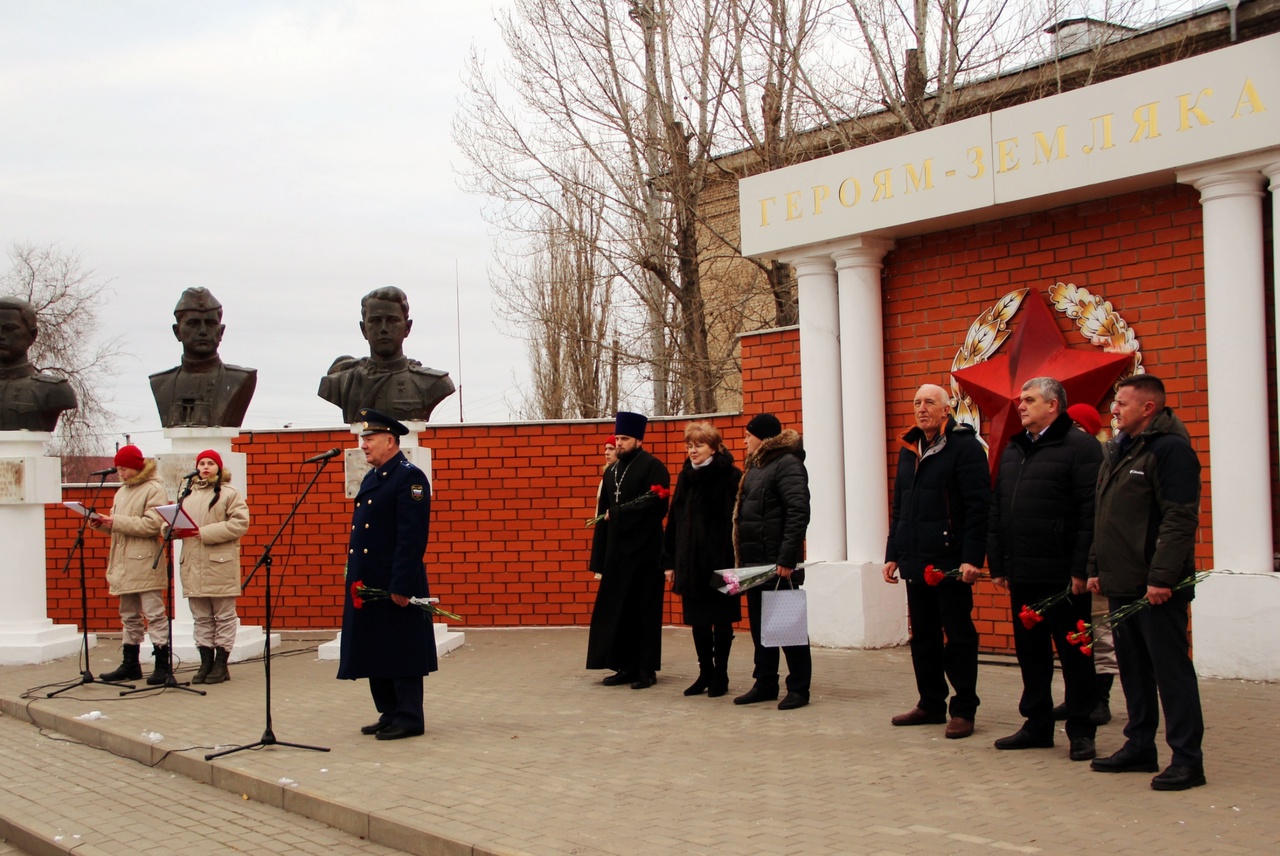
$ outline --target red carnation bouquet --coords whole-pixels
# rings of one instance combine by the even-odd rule
[[[1124,605],[1091,623],[1087,623],[1082,620],[1077,621],[1077,630],[1068,634],[1067,638],[1070,643],[1076,645],[1086,656],[1092,654],[1093,641],[1097,633],[1110,629],[1151,604],[1147,596]],[[1199,572],[1170,587],[1173,592],[1196,585],[1209,577],[1209,572]]]
[[[671,489],[655,484],[650,487],[649,491],[634,499],[618,504],[615,508],[622,508],[634,506],[642,503],[654,498],[664,501],[668,499],[671,495]],[[600,514],[588,520],[585,525],[590,527],[606,519],[606,514]]]
[[[926,566],[923,573],[925,583],[930,586],[938,586],[945,578],[962,579],[962,572],[959,568],[947,570],[940,570],[931,564]]]
[[[366,586],[361,581],[354,581],[350,587],[350,593],[354,609],[362,609],[367,602],[391,601],[391,592]],[[421,609],[429,614],[461,622],[461,617],[437,606],[438,598],[428,598],[410,597],[409,603]]]
[[[1032,605],[1023,605],[1019,613],[1018,617],[1025,628],[1029,630],[1033,628],[1042,621],[1046,612],[1055,605],[1071,596],[1072,592],[1071,584],[1068,584],[1064,590],[1040,601]]]

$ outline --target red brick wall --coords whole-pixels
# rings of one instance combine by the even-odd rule
[[[603,438],[612,432],[612,422],[558,422],[550,423],[430,425],[419,440],[433,451],[432,533],[427,558],[433,594],[471,626],[583,625],[589,623],[596,582],[587,569],[592,531],[583,524],[593,514],[603,459]],[[341,624],[343,564],[351,509],[342,494],[340,466],[329,463],[297,517],[273,549],[273,588],[278,598],[272,623],[275,629],[334,629]],[[355,438],[345,429],[333,431],[279,431],[246,433],[234,445],[247,455],[252,527],[242,543],[242,561],[246,574],[279,527],[313,468],[298,464],[302,459],[332,446],[353,447]],[[743,430],[749,416],[767,409],[799,428],[798,333],[793,329],[744,337],[742,349],[749,415],[712,418],[737,458],[741,459]],[[50,617],[61,623],[79,623],[79,571],[64,577],[58,573],[75,537],[75,517],[51,506],[48,551]],[[108,538],[89,532],[86,563],[90,597],[90,630],[118,630],[117,608],[102,579]],[[651,420],[644,446],[667,464],[674,477],[684,460],[683,433],[688,418]],[[237,606],[243,622],[264,623],[263,576],[261,570]],[[678,599],[668,594],[666,621],[679,622]],[[86,489],[66,488],[65,499],[87,499]]]
[[[974,318],[1004,294],[1028,286],[1039,300],[1056,281],[1072,282],[1112,302],[1139,338],[1145,367],[1164,379],[1205,466],[1203,524],[1196,559],[1207,568],[1212,561],[1200,209],[1195,190],[1178,185],[900,240],[885,260],[883,302],[886,348],[887,438],[911,425],[910,400],[921,381],[949,384],[950,365]],[[587,569],[591,532],[582,524],[592,513],[609,423],[559,422],[554,423],[431,425],[420,440],[434,451],[433,533],[427,557],[433,592],[469,626],[579,625],[588,623],[595,583]],[[280,597],[274,623],[278,629],[333,629],[340,623],[342,563],[349,514],[337,466],[330,464],[294,525],[274,548],[276,588]],[[235,446],[248,454],[254,524],[244,543],[244,567],[250,568],[292,504],[303,458],[329,447],[355,445],[349,431],[257,432],[243,436]],[[713,419],[738,458],[746,419],[768,409],[788,424],[800,427],[798,332],[792,328],[742,338],[743,415]],[[51,617],[60,622],[79,622],[78,572],[59,574],[75,534],[73,515],[51,507],[48,561]],[[986,650],[1012,650],[1009,608],[989,582],[977,587],[977,619]],[[115,606],[101,581],[106,539],[90,532],[86,558],[90,588],[90,628],[104,631],[117,629]],[[651,421],[645,445],[676,473],[683,460],[682,432],[687,418]],[[263,623],[261,574],[240,602],[245,622]],[[1085,345],[1072,320],[1058,316],[1068,342]],[[666,621],[679,621],[678,602],[668,595]],[[897,457],[893,442],[886,442],[891,474]],[[82,499],[86,491],[67,488],[66,499]]]
[[[889,437],[902,433],[912,422],[910,403],[916,388],[926,380],[950,387],[950,367],[972,321],[1000,297],[1023,286],[1033,289],[1026,299],[1046,299],[1044,292],[1058,281],[1074,283],[1111,302],[1138,337],[1146,369],[1166,381],[1171,405],[1186,424],[1205,468],[1202,525],[1196,560],[1206,567],[1211,565],[1209,472],[1201,220],[1197,191],[1181,184],[900,240],[885,260],[883,309],[886,334],[886,385]],[[985,649],[1011,650],[1010,612],[1006,596],[984,581],[976,589],[976,618]],[[1069,344],[1086,346],[1074,322],[1059,313],[1058,322]]]

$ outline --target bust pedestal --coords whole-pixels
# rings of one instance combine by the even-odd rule
[[[75,625],[55,625],[47,614],[47,585],[45,505],[62,501],[60,458],[43,456],[44,445],[53,437],[50,432],[18,431],[0,431],[0,540],[7,554],[0,566],[0,665],[29,664],[49,661],[75,653],[82,643],[81,630]],[[90,646],[96,644],[96,639],[90,635]]]
[[[195,455],[206,449],[214,449],[222,457],[225,468],[232,473],[232,484],[242,492],[249,503],[252,527],[253,500],[246,474],[247,455],[231,451],[231,441],[240,434],[240,429],[233,427],[174,427],[165,429],[165,435],[171,442],[172,452],[157,456],[158,474],[171,501],[176,501],[184,482],[182,476],[195,468]],[[199,656],[194,637],[194,623],[188,600],[183,594],[180,571],[182,540],[173,540],[174,568],[173,651],[184,663],[199,662]],[[263,654],[266,638],[262,626],[240,624],[229,660],[237,663]],[[242,582],[247,568],[257,561],[257,556],[241,547],[241,572]],[[273,633],[270,644],[274,648],[280,644],[280,635]],[[262,584],[261,570],[252,583],[255,587]]]
[[[427,426],[423,421],[404,421],[410,433],[401,438],[401,450],[408,460],[424,471],[430,483],[432,478],[431,461],[431,449],[417,445],[419,433]],[[358,446],[344,451],[344,491],[347,499],[354,499],[364,478],[370,468]],[[461,646],[465,640],[465,633],[451,629],[440,620],[433,623],[437,653],[440,657]],[[319,660],[338,660],[340,656],[340,644],[341,632],[335,639],[319,646]],[[357,435],[363,430],[362,423],[352,423],[351,432]]]

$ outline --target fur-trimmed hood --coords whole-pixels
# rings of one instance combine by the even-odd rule
[[[132,478],[122,483],[128,486],[135,487],[157,478],[156,474],[157,468],[157,461],[153,459],[144,459],[144,467]]]
[[[744,473],[757,468],[765,466],[783,454],[795,454],[802,462],[805,458],[802,438],[799,433],[791,429],[784,429],[779,435],[762,441],[753,454],[748,455],[744,463]]]

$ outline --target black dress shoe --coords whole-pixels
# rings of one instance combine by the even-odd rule
[[[1162,772],[1153,778],[1150,785],[1155,790],[1173,791],[1184,790],[1206,784],[1205,774],[1202,766],[1188,766],[1172,764]]]
[[[1091,769],[1100,772],[1118,773],[1133,772],[1155,772],[1159,770],[1155,748],[1145,751],[1134,750],[1127,745],[1106,758],[1097,758],[1091,762]]]
[[[635,679],[629,686],[633,689],[644,689],[652,686],[656,684],[656,674],[653,672],[642,672],[637,675]]]
[[[1055,721],[1064,721],[1068,718],[1067,707],[1065,702],[1054,707],[1051,714]]]
[[[424,735],[424,729],[411,729],[395,725],[390,725],[376,733],[376,740],[395,740]]]
[[[717,677],[712,679],[709,685],[707,693],[709,698],[717,698],[726,695],[728,690],[728,679]]]
[[[630,672],[622,671],[618,671],[611,675],[604,678],[601,683],[606,686],[617,686],[629,684],[636,678]]]
[[[1025,729],[1021,729],[1013,734],[994,741],[994,748],[1001,750],[1018,750],[1038,748],[1051,748],[1055,745],[1053,735],[1039,736]]]
[[[746,693],[734,699],[734,705],[745,705],[772,701],[776,701],[778,696],[778,688],[770,690],[763,688],[757,683]]]
[[[809,693],[803,692],[789,691],[783,699],[778,705],[778,710],[791,710],[803,707],[809,704]]]
[[[361,734],[366,735],[374,735],[390,727],[391,722],[384,722],[380,721],[360,727]]]
[[[1071,761],[1087,761],[1096,758],[1096,745],[1092,738],[1073,738],[1070,743],[1069,757]]]

